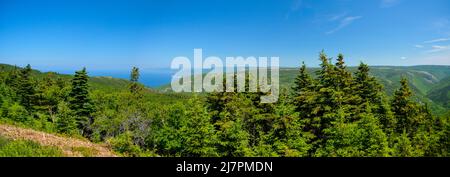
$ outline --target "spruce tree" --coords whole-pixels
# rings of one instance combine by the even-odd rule
[[[31,75],[32,70],[30,65],[28,64],[27,66],[20,71],[19,81],[18,85],[18,89],[17,92],[20,99],[20,101],[21,105],[25,107],[29,112],[33,112],[33,103],[35,95],[35,88],[32,80]]]
[[[85,134],[89,132],[89,126],[92,122],[91,114],[93,111],[93,106],[91,103],[89,96],[88,76],[85,67],[81,70],[76,72],[74,77],[72,80],[72,86],[71,91],[69,94],[70,98],[69,103],[70,101],[70,108],[74,111],[77,118],[77,124],[79,129]]]
[[[346,93],[344,94],[348,94],[352,91],[350,86],[352,83],[352,77],[351,73],[347,71],[347,68],[344,61],[344,56],[343,54],[339,54],[337,58],[337,61],[334,68],[335,68],[336,76],[336,84],[338,89],[343,91]]]
[[[338,111],[337,120],[333,123],[335,125],[324,130],[327,139],[323,146],[318,149],[315,154],[316,156],[337,157],[379,157],[388,156],[390,151],[386,135],[378,125],[378,120],[368,110],[367,113],[362,113],[357,116],[361,117],[356,122],[346,122],[346,117],[350,116],[342,109]]]
[[[278,103],[276,103],[275,112],[274,114],[275,116],[270,133],[267,144],[274,146],[274,150],[281,156],[292,157],[298,157],[307,156],[311,145],[307,143],[311,137],[309,133],[303,131],[304,127],[302,120],[299,116],[299,114],[295,111],[296,107],[288,99],[288,94],[282,91]]]
[[[382,127],[386,132],[391,132],[395,125],[395,120],[391,111],[389,105],[388,101],[386,101],[386,96],[383,92],[383,86],[377,81],[375,77],[371,76],[369,73],[370,69],[369,66],[361,62],[357,70],[354,74],[354,83],[352,87],[353,94],[359,97],[353,101],[353,105],[361,105],[365,103],[369,103],[373,107],[372,110],[374,114],[380,121]],[[354,110],[354,112],[359,112],[364,111],[362,107],[358,107],[358,110]]]
[[[304,129],[309,132],[317,132],[318,126],[317,121],[314,120],[314,116],[316,115],[313,111],[316,105],[315,102],[316,95],[315,88],[316,87],[315,82],[308,73],[304,62],[299,70],[299,74],[296,78],[293,88],[292,87],[293,93],[293,104],[295,107],[295,112],[297,112],[299,117],[305,126]]]
[[[319,86],[325,88],[333,86],[335,84],[334,79],[335,79],[334,74],[334,65],[330,64],[331,58],[328,58],[324,51],[321,51],[319,55],[319,59],[321,62],[320,66],[320,70],[316,71],[317,78]]]
[[[13,91],[17,93],[19,89],[20,77],[20,69],[16,66],[14,66],[12,70],[8,72],[6,77],[5,80],[5,84],[9,86]],[[19,97],[18,99],[20,99]]]
[[[131,71],[130,78],[131,83],[129,87],[131,93],[135,94],[139,93],[142,88],[140,86],[138,82],[140,76],[139,69],[140,68],[134,67],[133,67]]]
[[[182,145],[181,155],[185,157],[198,157],[205,156],[209,157],[218,155],[215,146],[217,142],[217,138],[216,133],[214,127],[210,121],[210,118],[206,109],[202,103],[198,98],[194,98],[189,100],[186,106],[187,108],[184,116],[186,117],[185,125],[182,126],[180,130],[181,133]]]
[[[401,83],[401,87],[397,90],[395,91],[391,104],[391,108],[395,116],[397,124],[396,125],[396,131],[397,133],[401,133],[405,132],[409,134],[413,127],[415,117],[416,117],[417,110],[418,108],[416,104],[412,101],[411,100],[412,92],[408,86],[408,82],[406,78],[402,78],[400,82]]]
[[[333,84],[334,91],[332,95],[334,99],[334,104],[336,104],[337,108],[342,108],[351,114],[347,118],[347,120],[352,121],[356,121],[358,111],[357,110],[360,104],[354,104],[359,98],[355,91],[352,87],[355,85],[353,77],[351,72],[347,71],[347,67],[345,63],[343,54],[339,54],[337,58],[337,62],[335,63],[333,77]]]
[[[336,111],[341,105],[342,101],[341,97],[342,95],[338,89],[337,91],[336,80],[337,76],[335,72],[334,65],[330,64],[330,58],[322,51],[319,56],[321,69],[317,71],[316,92],[314,107],[312,111],[314,115],[313,115],[312,119],[313,123],[314,131],[316,135],[320,140],[324,140],[323,130],[329,127],[336,117]]]
[[[58,105],[56,117],[57,117],[56,122],[56,128],[59,133],[73,134],[76,133],[77,128],[77,124],[72,109],[71,111],[67,103],[63,102],[60,102]]]
[[[310,75],[308,74],[305,63],[303,62],[302,61],[302,65],[299,70],[299,73],[295,79],[294,84],[294,86],[292,87],[294,99],[299,96],[305,91],[313,86],[313,81]]]
[[[360,96],[362,100],[361,99],[360,103],[368,102],[376,105],[380,105],[381,103],[381,98],[380,94],[382,93],[382,89],[383,89],[382,85],[378,83],[374,77],[369,75],[369,66],[361,62],[357,70],[354,75],[355,75],[354,82],[355,82],[355,86],[354,91]]]

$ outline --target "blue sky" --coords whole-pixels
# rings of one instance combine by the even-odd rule
[[[0,0],[0,63],[23,65],[29,63],[35,68],[47,70],[76,69],[85,66],[89,69],[108,70],[128,70],[132,65],[144,68],[168,68],[172,59],[178,56],[186,56],[193,58],[193,48],[203,48],[203,56],[279,56],[281,66],[298,66],[301,61],[305,61],[309,66],[317,66],[318,62],[317,55],[323,48],[331,57],[343,52],[349,65],[356,65],[361,61],[374,65],[407,65],[440,64],[450,65],[450,1],[446,0],[218,0],[162,0],[158,1],[116,0]]]

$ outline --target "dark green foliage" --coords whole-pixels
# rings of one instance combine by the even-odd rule
[[[55,126],[56,126],[56,129],[59,133],[74,134],[77,132],[77,125],[75,116],[72,110],[71,111],[67,103],[63,102],[60,102],[58,105],[57,110]]]
[[[351,87],[353,93],[359,97],[353,100],[353,104],[357,105],[361,105],[367,103],[369,103],[372,107],[372,111],[379,120],[384,130],[389,134],[395,126],[396,122],[387,102],[385,97],[386,97],[383,93],[383,88],[374,77],[369,74],[369,68],[367,64],[361,63],[359,66],[357,71],[355,72],[354,83],[353,87]]]
[[[88,76],[86,71],[86,67],[81,70],[76,72],[74,77],[72,80],[72,86],[71,91],[69,95],[71,97],[70,100],[70,104],[72,109],[76,111],[76,116],[86,117],[90,116],[92,110],[91,108],[89,95]]]
[[[187,102],[187,109],[184,116],[187,118],[185,125],[182,126],[180,130],[182,142],[182,147],[180,154],[182,156],[189,157],[193,156],[197,157],[202,156],[217,156],[218,154],[216,150],[215,145],[217,142],[217,137],[216,132],[205,107],[201,101],[195,98]]]
[[[308,73],[306,69],[306,65],[303,62],[298,75],[295,80],[294,84],[295,84],[292,89],[293,93],[293,96],[296,97],[300,96],[302,93],[306,91],[313,86],[313,81],[311,77]]]
[[[142,87],[138,82],[140,74],[139,73],[139,68],[135,67],[133,67],[130,75],[130,79],[131,83],[130,82],[129,88],[131,93],[136,94],[140,93],[141,90],[142,92]]]
[[[87,135],[91,132],[89,125],[93,122],[92,121],[91,113],[93,112],[93,106],[90,99],[89,95],[88,76],[85,67],[81,70],[76,72],[74,77],[72,80],[72,85],[71,90],[69,95],[70,97],[69,101],[70,105],[70,109],[74,110],[77,120],[78,127],[82,132],[82,134]]]
[[[291,104],[289,99],[286,94],[282,92],[284,96],[279,99],[279,104],[276,105],[274,113],[275,118],[271,129],[269,133],[269,140],[266,142],[269,144],[273,144],[274,151],[280,156],[295,157],[303,156],[307,156],[311,146],[308,142],[310,138],[313,138],[309,132],[304,132],[304,123],[299,117],[297,112],[295,112],[295,106]]]
[[[343,111],[339,111],[338,117],[338,121],[334,122],[334,126],[324,131],[328,137],[325,145],[319,148],[316,153],[317,156],[348,157],[371,157],[369,156],[378,157],[389,156],[390,151],[389,149],[387,136],[378,125],[378,120],[368,111],[370,113],[361,113],[358,121],[349,123],[344,122],[347,115]]]
[[[18,81],[19,79],[17,93],[19,97],[20,103],[28,110],[32,110],[33,108],[33,103],[35,95],[35,91],[34,84],[32,80],[31,75],[32,70],[30,65],[28,65],[20,71]]]
[[[8,106],[8,108],[6,108],[6,116],[14,121],[20,122],[22,123],[27,122],[28,118],[29,120],[29,115],[27,110],[24,107],[17,103],[13,103],[13,104]]]
[[[402,79],[400,89],[394,95],[389,105],[382,90],[383,88],[374,77],[369,74],[369,67],[362,62],[353,76],[346,69],[343,55],[339,55],[335,65],[330,64],[330,59],[321,51],[319,58],[321,62],[321,68],[315,71],[316,78],[310,80],[304,64],[301,68],[293,89],[293,102],[301,120],[305,131],[314,135],[308,140],[312,147],[309,151],[310,155],[323,156],[422,156],[428,154],[440,154],[435,152],[438,147],[438,139],[447,135],[438,135],[444,125],[432,124],[436,120],[432,115],[427,105],[417,103],[412,100],[412,92],[409,88],[406,79]]]
[[[413,119],[416,117],[418,106],[410,99],[412,95],[412,93],[410,89],[409,90],[408,82],[404,77],[401,81],[401,86],[399,90],[395,91],[393,99],[391,104],[392,110],[395,116],[397,121],[396,132],[399,133],[405,132],[408,133],[412,131],[412,129],[416,127],[417,125],[416,126],[417,121]]]

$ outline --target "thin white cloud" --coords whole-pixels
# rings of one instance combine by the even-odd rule
[[[397,5],[402,1],[400,0],[381,0],[380,7],[383,8],[387,8],[392,7]]]
[[[295,12],[299,10],[303,3],[303,0],[294,0],[292,3],[292,4],[289,11],[286,13],[285,18],[286,20],[289,19],[290,15]]]
[[[407,59],[407,57],[401,57],[402,61],[403,60]]]
[[[338,14],[332,15],[330,16],[329,21],[335,21],[341,19],[347,15],[347,13],[340,13],[342,14]]]
[[[423,48],[425,46],[421,45],[417,44],[418,45],[414,45],[414,47],[419,48]]]
[[[430,40],[428,41],[424,41],[424,43],[434,43],[441,42],[450,41],[450,38],[439,38],[437,39]]]
[[[362,16],[348,16],[346,17],[341,19],[338,26],[332,30],[325,33],[328,34],[332,34],[342,29],[351,24],[355,21],[362,18]]]
[[[446,46],[435,45],[431,47],[433,48],[425,52],[428,53],[434,53],[443,51],[450,50],[450,45]]]

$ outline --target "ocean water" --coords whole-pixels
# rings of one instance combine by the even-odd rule
[[[172,77],[173,74],[175,74],[176,70],[166,69],[152,69],[150,70],[142,70],[140,71],[140,75],[139,82],[149,87],[157,87],[162,86],[168,84],[170,84]],[[90,71],[89,75],[94,76],[110,76],[115,78],[130,79],[130,71]]]
[[[172,75],[176,73],[178,71],[176,70],[172,70],[168,68],[169,69],[144,69],[146,70],[141,69],[140,71],[140,75],[139,82],[145,85],[146,86],[156,88],[154,87],[159,87],[168,84],[170,84],[172,77]],[[107,70],[106,70],[88,70],[88,75],[92,77],[99,76],[107,76],[115,78],[128,79],[126,80],[130,79],[130,71]],[[68,74],[73,75],[75,71],[62,70],[56,71],[54,71],[63,74]]]
[[[171,83],[173,74],[181,70],[173,70],[169,68],[165,69],[140,69],[140,75],[139,82],[149,87],[155,88],[166,85]],[[98,76],[118,78],[125,79],[130,79],[130,71],[120,70],[88,70],[88,75],[92,77]],[[76,71],[68,70],[40,70],[46,72],[50,71],[55,72],[62,74],[68,74],[73,75]],[[210,69],[203,69],[201,73],[205,74],[211,71]],[[190,73],[194,73],[193,69]]]

